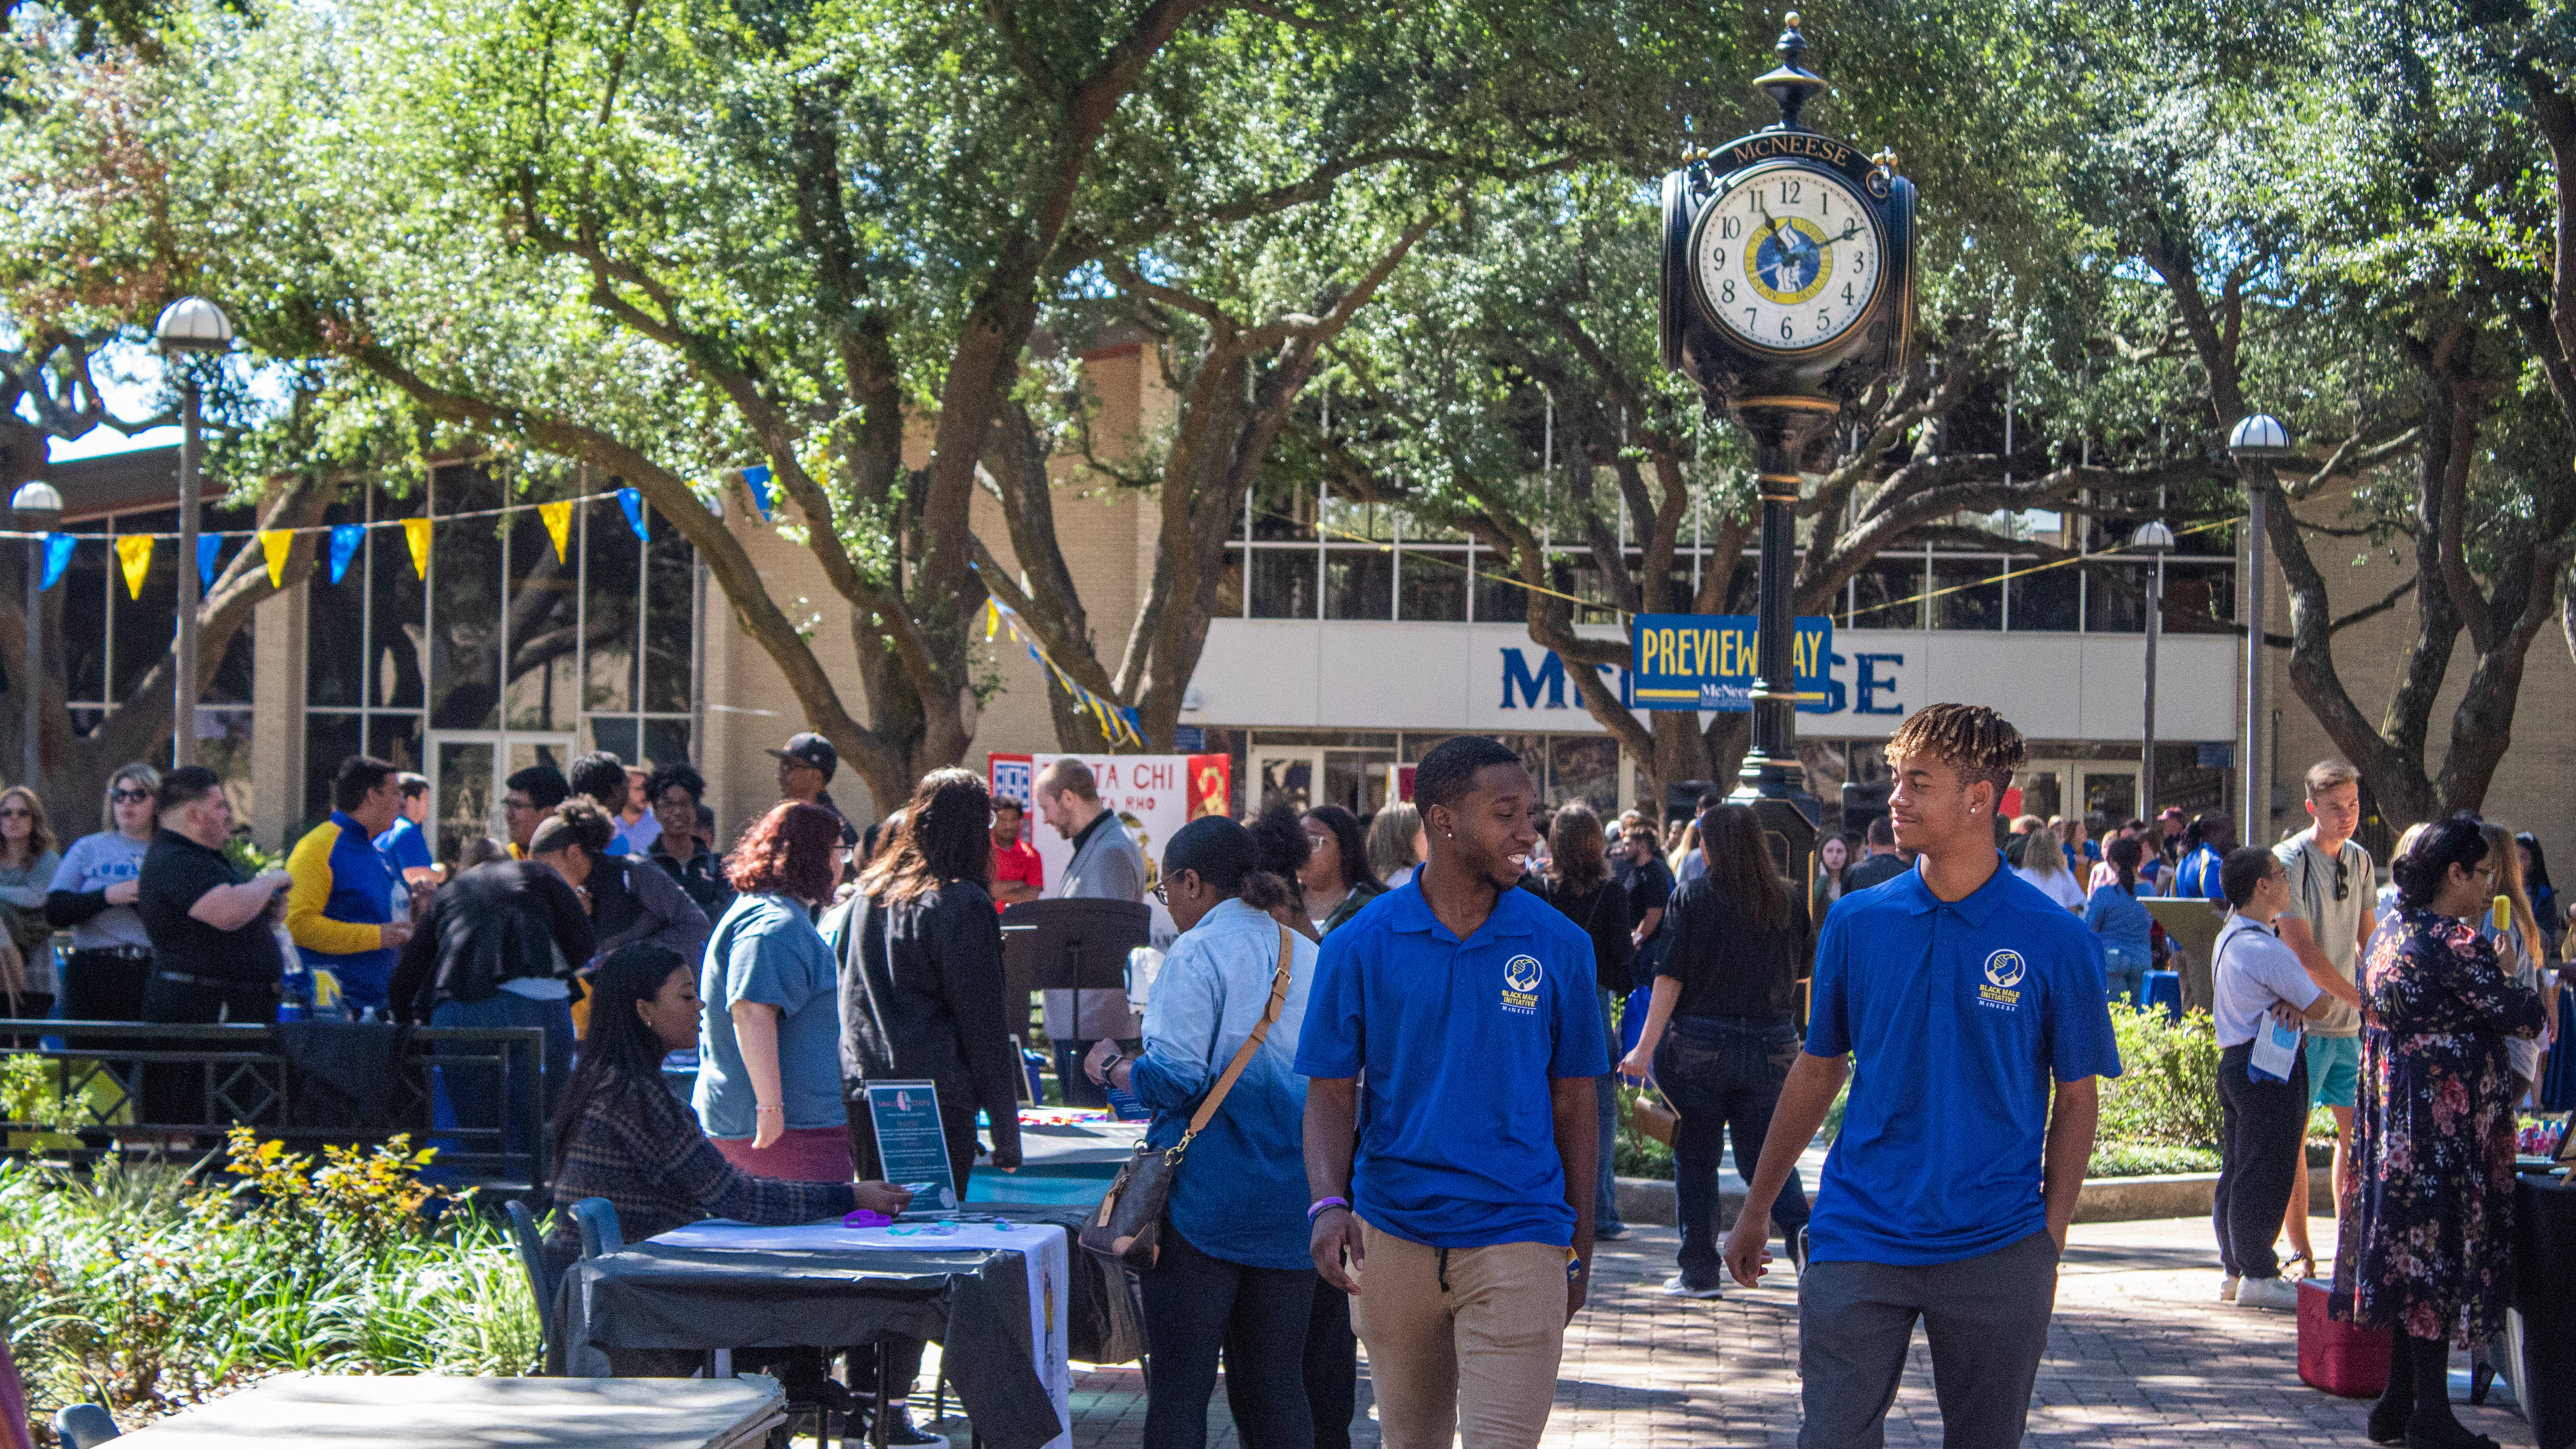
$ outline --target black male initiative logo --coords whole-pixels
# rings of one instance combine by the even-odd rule
[[[1538,1001],[1537,992],[1543,978],[1541,962],[1533,955],[1521,954],[1511,958],[1504,966],[1504,989],[1501,996],[1502,1009],[1507,1013],[1535,1015]]]
[[[1986,983],[1978,989],[1981,1003],[1998,1009],[2011,1010],[2016,1008],[2021,994],[2017,988],[2027,973],[2027,962],[2018,952],[2007,948],[1997,950],[1986,958],[1983,969]]]

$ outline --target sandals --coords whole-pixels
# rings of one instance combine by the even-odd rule
[[[2285,1279],[2305,1279],[2317,1276],[2318,1264],[2312,1253],[2303,1251],[2291,1255],[2282,1261],[2278,1275]]]

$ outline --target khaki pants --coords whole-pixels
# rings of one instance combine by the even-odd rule
[[[1351,1301],[1354,1325],[1367,1350],[1384,1449],[1448,1449],[1455,1431],[1464,1449],[1533,1449],[1549,1417],[1561,1355],[1567,1288],[1565,1247],[1530,1242],[1444,1250],[1390,1236],[1363,1221],[1362,1294]]]

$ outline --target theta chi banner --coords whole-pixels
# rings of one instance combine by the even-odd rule
[[[1184,823],[1201,815],[1227,813],[1230,797],[1230,756],[1223,754],[1161,755],[1102,755],[1073,755],[1092,771],[1102,803],[1117,815],[1145,856],[1148,888],[1159,879],[1163,847]],[[1022,836],[1037,849],[1045,873],[1046,895],[1051,897],[1072,854],[1072,844],[1044,823],[1031,802],[1034,775],[1064,754],[989,754],[988,777],[994,798],[1017,800],[1028,810]],[[1165,920],[1158,905],[1157,922]]]

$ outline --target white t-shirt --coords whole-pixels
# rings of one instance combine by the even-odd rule
[[[2244,916],[2231,914],[2213,946],[2213,989],[2216,1038],[2222,1049],[2254,1041],[2264,1016],[2276,1000],[2285,1001],[2303,1011],[2323,994],[2296,954],[2273,930]]]
[[[2058,904],[2072,911],[2081,909],[2087,901],[2086,892],[2079,886],[2072,871],[2065,869],[2043,872],[2034,871],[2026,867],[2015,867],[2015,874],[2034,886]]]

